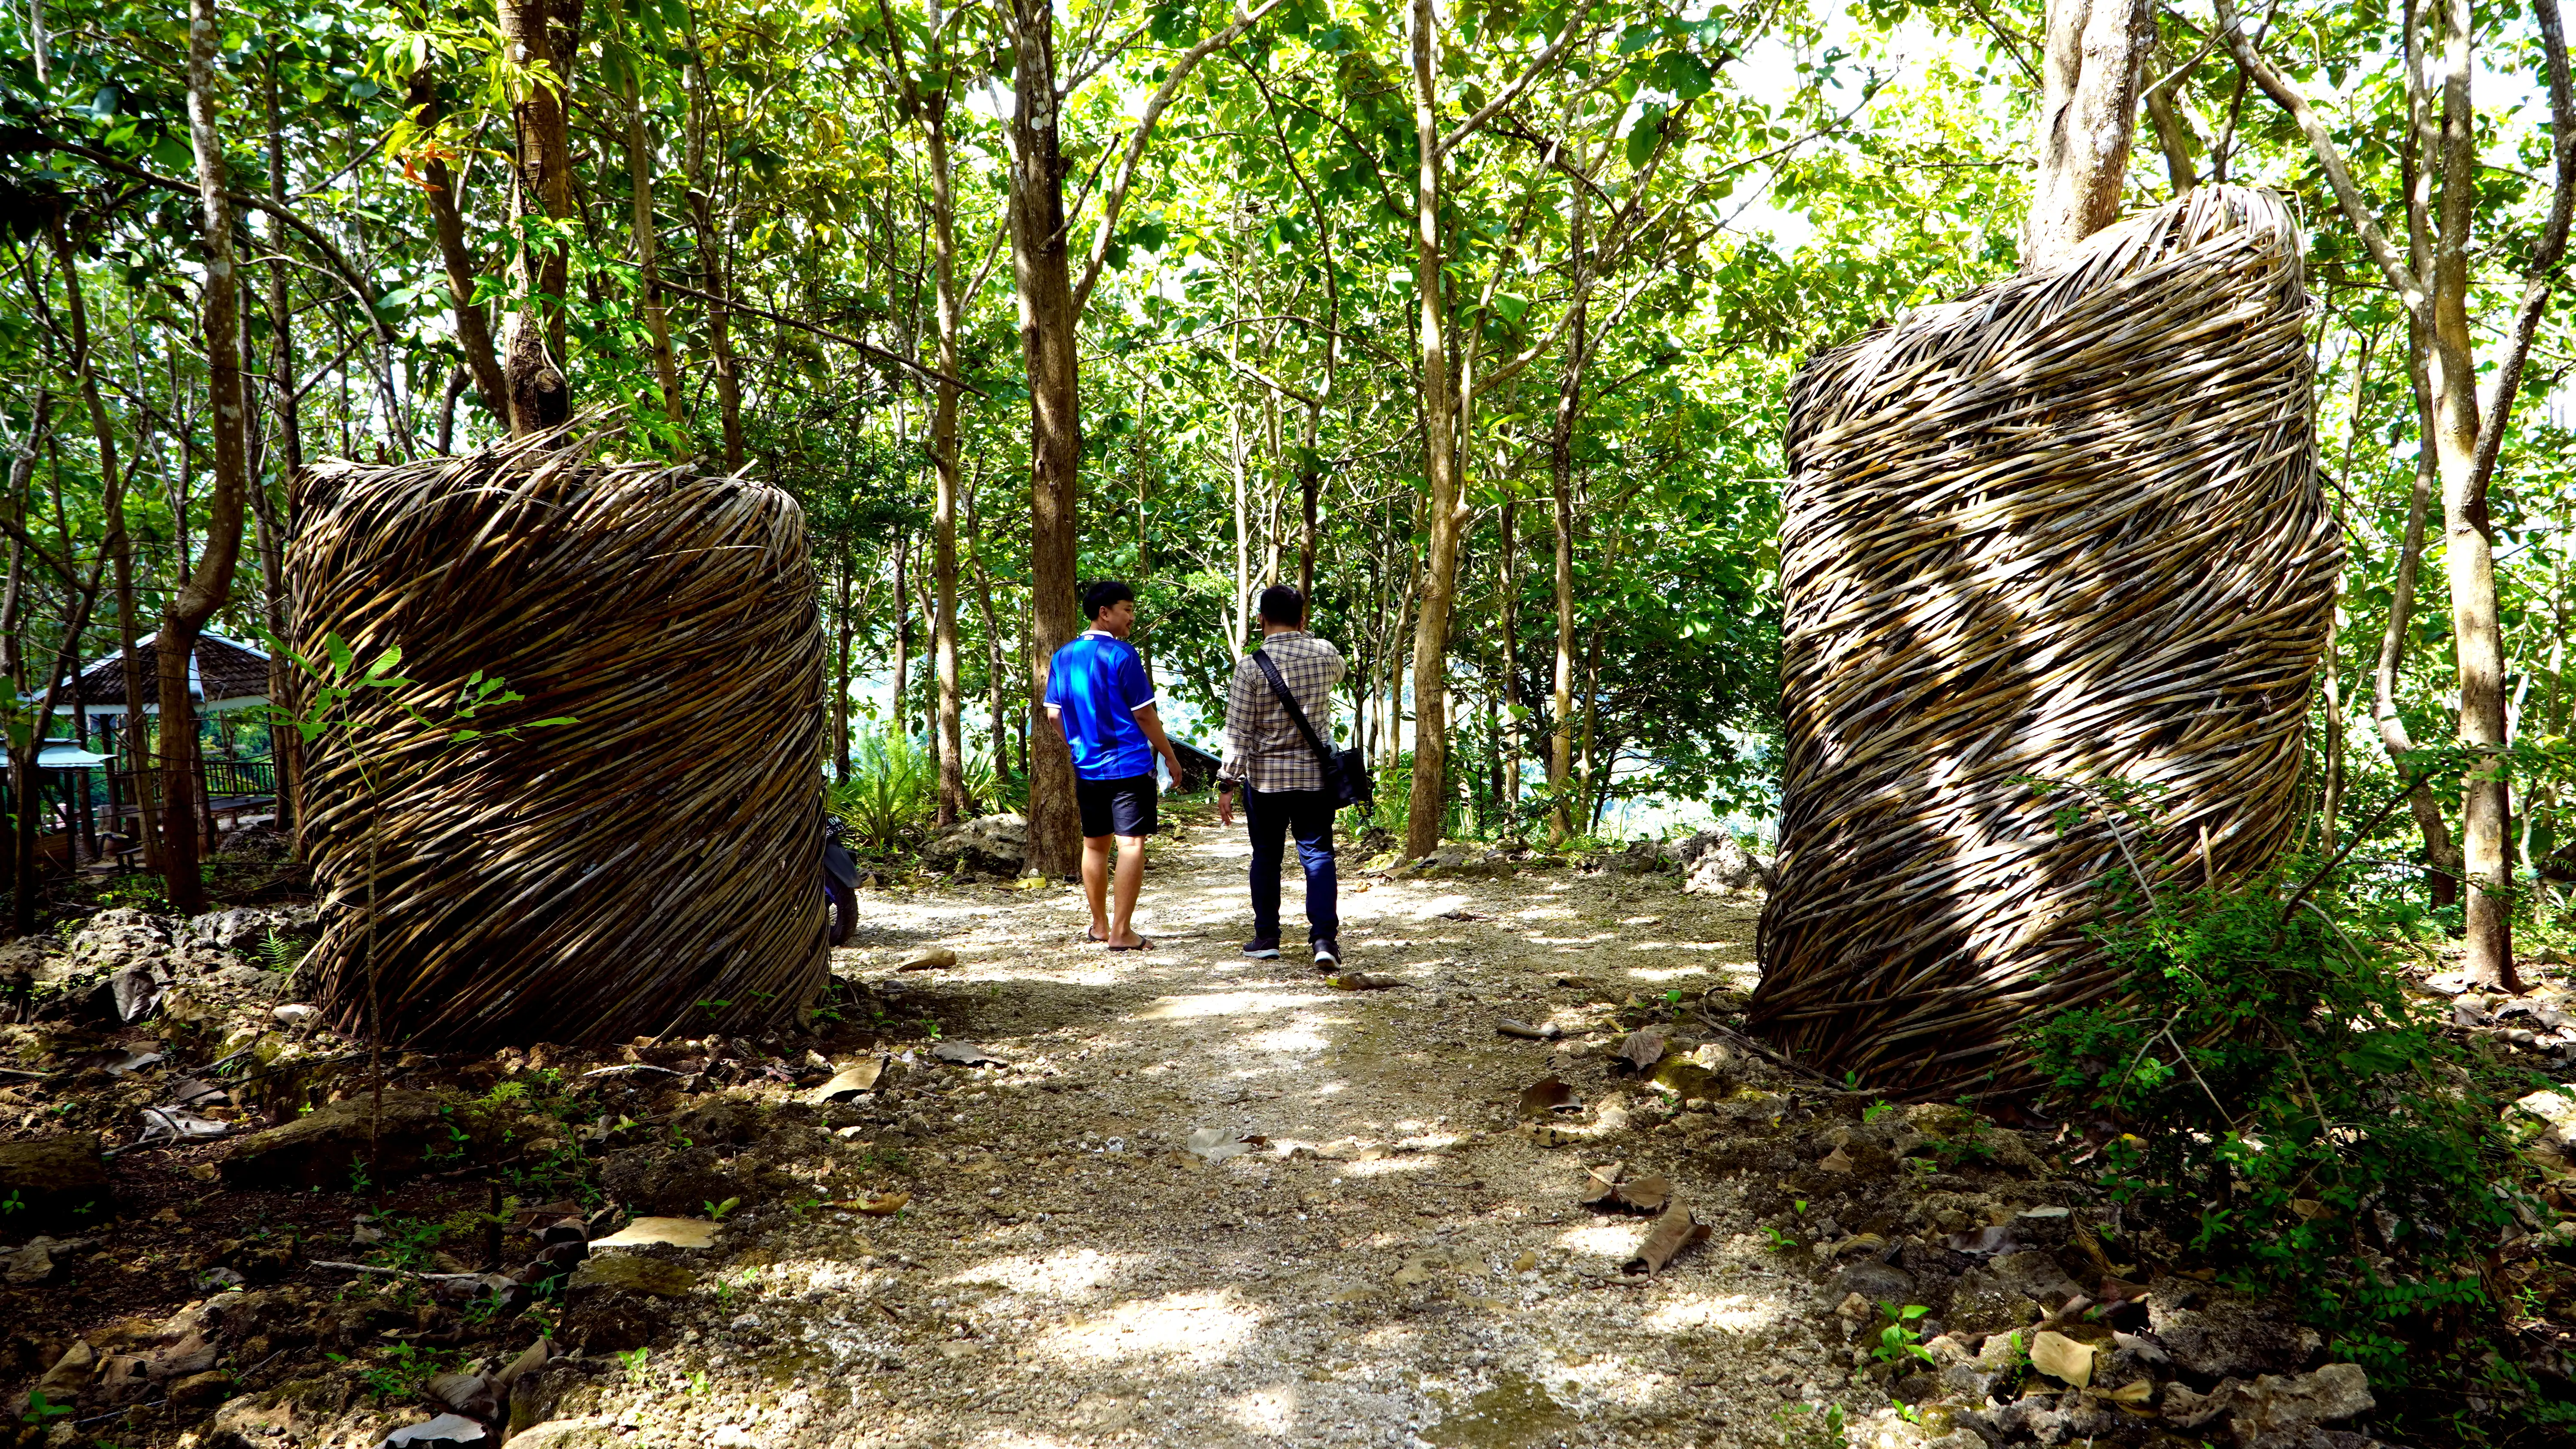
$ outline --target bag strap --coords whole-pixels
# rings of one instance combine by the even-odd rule
[[[1262,650],[1255,650],[1248,657],[1258,666],[1291,719],[1316,755],[1328,781],[1338,766],[1330,750],[1321,740],[1293,694],[1285,684],[1277,665]]]

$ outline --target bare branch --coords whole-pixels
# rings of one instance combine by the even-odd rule
[[[2429,305],[2427,286],[2402,260],[2376,222],[2366,199],[2361,195],[2339,148],[2303,93],[2257,52],[2230,0],[2214,0],[2219,30],[2241,68],[2298,124],[2327,175],[2341,209],[2410,312],[2427,316]]]
[[[2554,176],[2552,202],[2544,234],[2530,264],[2506,352],[2499,363],[2473,466],[2471,497],[2483,497],[2496,462],[2502,438],[2515,407],[2521,377],[2538,324],[2546,310],[2554,279],[2565,255],[2572,215],[2576,215],[2576,89],[2571,88],[2570,67],[2557,0],[2535,0],[2535,12],[2545,51],[2545,65],[2551,108]]]
[[[1259,8],[1240,15],[1232,25],[1198,43],[1173,62],[1162,85],[1157,89],[1130,135],[1120,166],[1104,204],[1097,234],[1085,262],[1083,275],[1073,294],[1071,312],[1080,317],[1104,267],[1119,216],[1152,133],[1160,117],[1190,74],[1207,55],[1230,43],[1281,4],[1283,0],[1265,0]]]

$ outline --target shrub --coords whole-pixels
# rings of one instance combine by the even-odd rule
[[[2437,1312],[2491,1307],[2479,1266],[2515,1214],[2529,1177],[2498,1122],[2503,1103],[2530,1089],[2442,1030],[2438,1018],[2409,998],[2383,942],[2400,924],[2306,893],[2314,861],[2214,890],[2142,892],[2125,873],[2109,883],[2116,909],[2094,933],[2124,976],[2122,994],[2102,1006],[2061,1011],[2039,1022],[2028,1037],[2053,1106],[2110,1134],[2103,1153],[2112,1196],[2219,1266],[2236,1287],[2287,1294],[2304,1318],[2329,1334],[2333,1350],[2393,1385],[2406,1379],[2404,1335]]]

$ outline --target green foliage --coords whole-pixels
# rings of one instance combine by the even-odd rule
[[[1897,1305],[1882,1300],[1878,1305],[1883,1321],[1876,1340],[1869,1349],[1873,1357],[1884,1363],[1901,1363],[1911,1361],[1933,1362],[1933,1355],[1923,1345],[1921,1332],[1911,1325],[1929,1313],[1928,1307],[1921,1305]]]
[[[938,797],[936,754],[899,733],[870,729],[854,732],[851,778],[833,784],[827,792],[825,809],[844,824],[847,842],[856,849],[885,855],[915,844],[936,816]]]
[[[2247,1287],[2284,1293],[2334,1340],[2334,1351],[2402,1383],[2405,1329],[2437,1309],[2486,1302],[2478,1266],[2512,1216],[2522,1177],[2497,1125],[2500,1103],[2529,1088],[2444,1036],[2435,1017],[2408,997],[2382,947],[2390,923],[2357,911],[2337,919],[2321,901],[2296,898],[2315,863],[2298,861],[2237,887],[2140,897],[2124,878],[2113,885],[2119,923],[2095,932],[2125,984],[2117,999],[2045,1018],[2029,1036],[2055,1108],[2117,1129],[2103,1150],[2106,1188]]]
[[[1815,1405],[1804,1402],[1781,1405],[1773,1414],[1774,1423],[1780,1429],[1782,1449],[1848,1449],[1849,1440],[1845,1411],[1840,1404]]]

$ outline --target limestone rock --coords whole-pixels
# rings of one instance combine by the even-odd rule
[[[1993,1269],[1996,1275],[2008,1288],[2053,1310],[2082,1291],[2048,1253],[2031,1250],[2003,1255],[1994,1260]]]
[[[2329,1364],[2312,1373],[2292,1376],[2261,1375],[2249,1382],[2228,1377],[2205,1395],[2178,1383],[2165,1388],[2163,1416],[2182,1428],[2200,1428],[2221,1420],[2241,1449],[2261,1449],[2267,1445],[2296,1443],[2318,1425],[2354,1418],[2375,1408],[2365,1371],[2353,1363]]]
[[[86,1208],[105,1209],[111,1190],[96,1133],[74,1133],[56,1137],[0,1145],[0,1201],[15,1200],[19,1207],[6,1216],[11,1228],[52,1226],[75,1219]]]
[[[1026,818],[1015,813],[974,818],[940,830],[921,851],[922,867],[937,873],[976,873],[1015,878],[1024,868],[1028,850],[1028,828]]]
[[[568,1292],[578,1296],[591,1291],[628,1292],[663,1298],[683,1298],[698,1281],[698,1274],[683,1265],[637,1255],[617,1254],[588,1257],[576,1268],[567,1285]]]
[[[243,1138],[222,1165],[223,1180],[235,1187],[346,1187],[353,1166],[370,1158],[371,1130],[376,1142],[369,1175],[379,1183],[413,1175],[431,1163],[431,1151],[470,1147],[454,1138],[465,1124],[449,1115],[449,1102],[435,1093],[392,1088],[383,1093],[381,1121],[376,1121],[373,1094],[366,1093],[322,1106],[292,1122]]]
[[[587,1417],[576,1419],[551,1420],[531,1425],[510,1436],[509,1443],[514,1449],[621,1449],[625,1442],[619,1435],[616,1420],[604,1417]]]
[[[1693,894],[1724,894],[1768,888],[1771,872],[1728,832],[1712,831],[1699,833],[1681,842],[1674,850],[1683,871],[1683,891]]]
[[[2161,1292],[2150,1298],[2150,1328],[2178,1369],[2199,1379],[2243,1378],[2294,1373],[2305,1366],[2323,1344],[2316,1331],[2292,1324],[2285,1313],[2255,1302],[2223,1294],[2205,1294],[2187,1306],[2167,1305]]]
[[[2034,1323],[2043,1316],[2043,1311],[2033,1299],[2008,1283],[1989,1265],[1972,1265],[1961,1274],[1955,1286],[1945,1324],[1951,1331],[1966,1334],[1999,1334]]]

